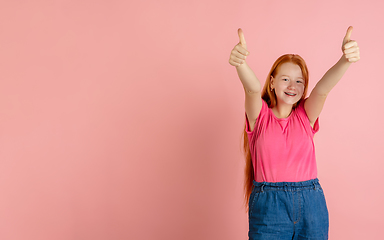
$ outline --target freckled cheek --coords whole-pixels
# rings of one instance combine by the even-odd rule
[[[299,91],[300,95],[302,95],[304,91],[304,86],[302,85],[298,86],[297,88]]]

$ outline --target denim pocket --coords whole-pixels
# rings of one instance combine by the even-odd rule
[[[322,228],[326,230],[327,231],[323,234],[325,235],[328,233],[329,223],[329,216],[328,209],[324,193],[323,189],[321,187],[317,187],[316,192],[318,192],[317,198],[314,198],[314,203],[315,203],[313,207],[315,210],[314,216],[315,215],[316,215],[319,223],[321,223]]]
[[[317,186],[316,191],[320,193],[324,196],[324,193],[322,187],[318,187]]]
[[[260,192],[258,190],[257,192],[255,188],[253,188],[253,190],[250,196],[249,203],[249,213],[250,217],[253,211],[253,208],[255,204],[257,197]]]

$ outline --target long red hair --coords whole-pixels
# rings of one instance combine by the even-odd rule
[[[285,54],[278,58],[273,65],[266,79],[262,92],[261,96],[264,101],[268,104],[269,108],[273,108],[277,103],[275,92],[271,90],[271,76],[275,77],[279,70],[280,65],[284,63],[289,62],[293,63],[297,65],[301,68],[305,86],[303,94],[301,98],[298,102],[293,105],[293,109],[303,100],[304,100],[307,93],[309,77],[307,66],[303,58],[296,54]],[[244,184],[245,206],[248,211],[248,206],[250,195],[252,191],[253,181],[255,179],[251,153],[250,151],[248,137],[246,131],[246,123],[245,125],[243,135],[243,141],[244,145],[243,149],[244,151],[246,164],[245,165]]]

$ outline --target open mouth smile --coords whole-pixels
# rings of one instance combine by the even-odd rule
[[[296,96],[297,94],[287,92],[283,92],[287,95],[290,96]]]

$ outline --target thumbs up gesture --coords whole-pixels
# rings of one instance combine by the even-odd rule
[[[248,50],[247,52],[247,47],[242,29],[240,27],[238,30],[239,39],[239,43],[232,49],[230,56],[229,62],[232,66],[236,66],[237,67],[245,63],[246,58],[249,54]]]
[[[351,25],[348,29],[343,41],[342,47],[343,55],[347,61],[353,63],[353,62],[357,62],[360,58],[359,48],[357,42],[353,40],[350,39],[353,28]]]

